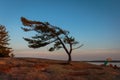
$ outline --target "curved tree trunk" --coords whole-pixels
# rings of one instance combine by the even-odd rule
[[[68,59],[67,63],[70,64],[72,60],[71,54],[68,53]]]
[[[69,52],[65,45],[59,37],[57,36],[58,39],[61,43],[68,56],[68,60],[67,63],[70,64],[72,60],[71,54],[72,52],[72,45],[70,43],[70,50]]]

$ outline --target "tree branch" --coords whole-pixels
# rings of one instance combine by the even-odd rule
[[[73,50],[80,48],[84,45],[82,43],[81,45],[77,47],[72,49]]]
[[[63,47],[67,54],[69,54],[69,52],[64,44],[61,39],[57,36],[58,39],[61,43]]]

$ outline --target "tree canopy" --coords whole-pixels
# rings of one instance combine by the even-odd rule
[[[12,48],[9,48],[8,45],[9,45],[8,41],[10,41],[8,33],[6,30],[5,26],[1,25],[0,26],[0,57],[10,57],[10,53],[12,52]]]

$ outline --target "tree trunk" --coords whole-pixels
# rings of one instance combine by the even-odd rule
[[[68,62],[66,63],[70,64],[72,60],[71,55],[72,54],[68,53]]]

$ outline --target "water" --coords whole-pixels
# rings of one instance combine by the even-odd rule
[[[112,64],[113,66],[116,65],[119,67],[120,67],[120,62],[108,62],[108,64],[106,65]],[[104,64],[104,62],[90,62],[88,63],[99,65]]]

